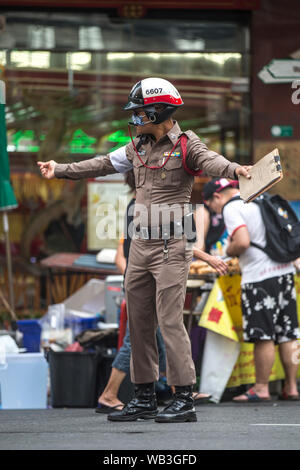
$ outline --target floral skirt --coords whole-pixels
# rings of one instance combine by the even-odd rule
[[[296,295],[294,280],[294,275],[292,273],[267,279],[259,282],[242,285],[243,336],[245,342],[253,343],[259,340],[272,340],[277,344],[293,340],[300,337],[300,332],[298,326]]]

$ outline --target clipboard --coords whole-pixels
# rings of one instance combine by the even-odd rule
[[[276,147],[274,150],[259,160],[249,171],[251,178],[249,179],[243,176],[239,175],[238,179],[239,179],[240,196],[246,204],[252,201],[261,194],[268,190],[282,179],[283,175],[279,152]]]

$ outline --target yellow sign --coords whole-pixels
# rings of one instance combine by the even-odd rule
[[[243,342],[242,320],[241,299],[241,278],[238,274],[234,276],[223,276],[217,279],[211,292],[200,319],[199,325],[224,336],[234,341],[239,341],[241,344],[240,354],[230,377],[227,387],[234,387],[243,384],[255,383],[255,373],[253,349],[253,344]],[[282,367],[277,348],[275,360],[270,377],[270,381],[276,380],[284,378],[284,371]],[[298,317],[300,325],[300,275],[295,275],[295,286],[297,295]],[[300,367],[298,370],[298,377],[300,377]],[[297,355],[297,349],[294,354]]]
[[[237,342],[240,340],[235,330],[234,324],[231,317],[230,306],[227,302],[220,284],[220,279],[216,280],[216,281],[208,299],[200,319],[199,326],[201,326],[210,329],[210,330],[227,337]]]

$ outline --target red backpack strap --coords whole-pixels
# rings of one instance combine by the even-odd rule
[[[195,176],[199,176],[202,174],[202,170],[193,170],[189,168],[188,167],[186,162],[187,150],[187,136],[184,134],[183,133],[180,139],[180,140],[182,152],[182,164],[184,168],[185,171],[191,175]]]

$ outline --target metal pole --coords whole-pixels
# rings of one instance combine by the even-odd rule
[[[5,210],[3,213],[3,226],[4,230],[6,247],[7,269],[8,274],[9,294],[9,300],[10,306],[13,311],[15,310],[14,299],[13,281],[12,274],[12,270],[11,253],[9,239],[9,226],[7,213]]]

